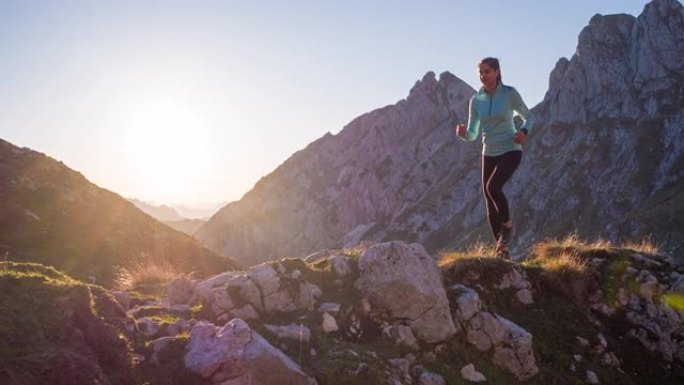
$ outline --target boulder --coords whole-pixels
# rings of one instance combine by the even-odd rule
[[[462,378],[470,382],[482,382],[486,381],[486,377],[481,373],[475,370],[474,364],[469,364],[460,369],[460,373]]]
[[[502,317],[496,317],[504,328],[504,335],[500,344],[495,347],[494,360],[495,364],[508,370],[520,380],[525,381],[537,374],[539,370],[536,364],[532,348],[532,335],[528,332],[516,324]]]
[[[184,276],[174,278],[168,285],[167,288],[167,296],[169,305],[173,305],[186,304],[190,302],[194,294],[195,290],[195,282]]]
[[[354,286],[369,300],[372,306],[387,310],[391,318],[406,321],[416,336],[421,340],[430,343],[440,342],[454,335],[457,331],[450,314],[449,305],[442,282],[441,274],[435,263],[422,246],[417,244],[409,245],[400,241],[395,241],[372,246],[361,255],[359,262],[359,276]]]
[[[261,297],[261,293],[255,283],[245,274],[240,274],[229,279],[226,283],[226,285],[230,292],[236,294],[245,302],[251,305],[255,309],[263,312],[264,308]],[[234,318],[243,318],[237,316]]]
[[[455,304],[456,309],[454,313],[454,319],[455,319],[461,322],[469,321],[474,316],[481,311],[481,302],[478,293],[474,290],[459,284],[460,285],[455,285],[449,288],[450,292],[453,293],[456,299]]]
[[[408,348],[412,350],[418,350],[419,347],[418,342],[413,333],[410,327],[403,325],[391,325],[384,331],[393,342],[400,346]]]
[[[232,272],[225,272],[209,278],[196,284],[195,288],[197,299],[205,303],[211,302],[212,298],[212,289],[222,286],[230,279],[235,276],[236,273]]]
[[[339,327],[335,318],[326,312],[324,313],[323,314],[323,319],[321,327],[324,332],[326,333],[330,333],[339,330]]]
[[[297,307],[290,291],[283,288],[281,289],[281,279],[277,271],[269,263],[264,263],[247,270],[247,275],[256,285],[260,291],[263,302],[263,310],[268,313],[277,312],[290,312],[295,311]],[[276,264],[276,267],[281,267],[281,264]]]
[[[502,317],[488,312],[480,311],[469,320],[464,323],[467,341],[480,351],[485,352],[493,349],[494,353],[493,363],[506,369],[522,381],[526,380],[534,376],[538,371],[532,349],[532,335],[516,324]]]
[[[190,339],[184,359],[185,366],[191,371],[206,379],[211,379],[212,384],[241,384],[280,385],[314,385],[316,381],[303,372],[296,363],[279,350],[268,343],[264,338],[254,331],[243,321],[239,319],[233,319],[220,328],[211,323],[201,322],[195,325],[190,334]]]

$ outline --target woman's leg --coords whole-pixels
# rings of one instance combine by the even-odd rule
[[[522,151],[512,151],[493,158],[495,159],[494,168],[486,182],[485,189],[485,194],[492,200],[497,212],[500,223],[508,222],[510,218],[509,208],[507,200],[503,192],[503,188],[505,184],[511,177],[521,162],[522,155]]]
[[[486,205],[487,217],[490,227],[496,241],[499,239],[501,227],[501,223],[499,219],[499,212],[494,199],[488,192],[488,183],[492,176],[496,168],[497,162],[497,157],[482,156],[482,180],[483,194],[485,198]]]

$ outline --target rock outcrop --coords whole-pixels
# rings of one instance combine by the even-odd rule
[[[421,340],[428,343],[440,342],[454,335],[457,331],[449,314],[449,305],[437,265],[420,244],[409,245],[402,242],[390,242],[370,247],[359,259],[359,277],[354,285],[370,302],[372,306],[388,310],[390,318],[406,322],[416,336]]]
[[[648,236],[676,256],[682,252],[682,193],[684,185],[684,64],[680,58],[684,56],[684,7],[675,0],[655,0],[646,5],[642,14],[637,17],[626,15],[596,15],[579,35],[577,51],[570,60],[561,58],[551,74],[549,88],[543,102],[533,109],[539,122],[526,149],[525,159],[510,186],[510,194],[515,200],[513,207],[520,244],[528,244],[543,237],[554,236],[576,230],[581,237],[602,237],[613,240],[634,239]]]
[[[541,384],[575,384],[588,380],[608,384],[679,383],[684,376],[684,305],[684,272],[665,258],[649,252],[565,243],[538,246],[524,263],[510,263],[477,252],[442,254],[437,265],[421,245],[397,241],[346,250],[333,250],[310,264],[298,259],[287,259],[255,266],[244,271],[230,271],[196,283],[181,277],[167,285],[168,298],[105,291],[93,285],[86,285],[41,265],[0,263],[0,299],[8,305],[6,316],[0,318],[0,363],[0,380],[21,375],[38,383],[69,383],[79,379],[113,383],[138,382],[180,384],[310,384],[331,385],[353,383],[404,385],[441,384],[461,381]],[[26,361],[7,346],[28,346],[27,352],[66,351],[58,360]],[[528,292],[533,301],[522,301],[519,292]],[[126,311],[114,300],[126,301]],[[561,256],[573,255],[572,264]],[[236,318],[236,314],[251,315],[246,319]],[[6,334],[4,330],[17,330],[18,334]],[[49,381],[40,373],[51,373]]]
[[[468,342],[482,352],[493,350],[493,363],[506,369],[521,381],[530,379],[539,371],[533,353],[532,335],[518,325],[509,320],[492,313],[481,310],[481,303],[477,292],[462,285],[456,285],[450,289],[455,292],[455,306],[454,319],[461,324],[466,333]]]

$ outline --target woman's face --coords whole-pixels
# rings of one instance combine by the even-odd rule
[[[479,63],[479,74],[482,85],[486,87],[490,87],[496,85],[497,79],[500,70],[496,70],[486,63]]]

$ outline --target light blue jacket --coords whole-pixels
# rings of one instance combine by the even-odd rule
[[[472,141],[476,139],[481,128],[482,133],[483,155],[488,156],[497,156],[511,151],[522,150],[522,146],[514,142],[513,138],[517,131],[513,121],[513,112],[517,112],[524,120],[524,125],[520,128],[530,132],[534,123],[534,117],[515,88],[499,84],[496,89],[495,93],[491,96],[485,92],[483,88],[471,98],[469,108],[469,119],[466,133],[461,139],[468,141]]]

